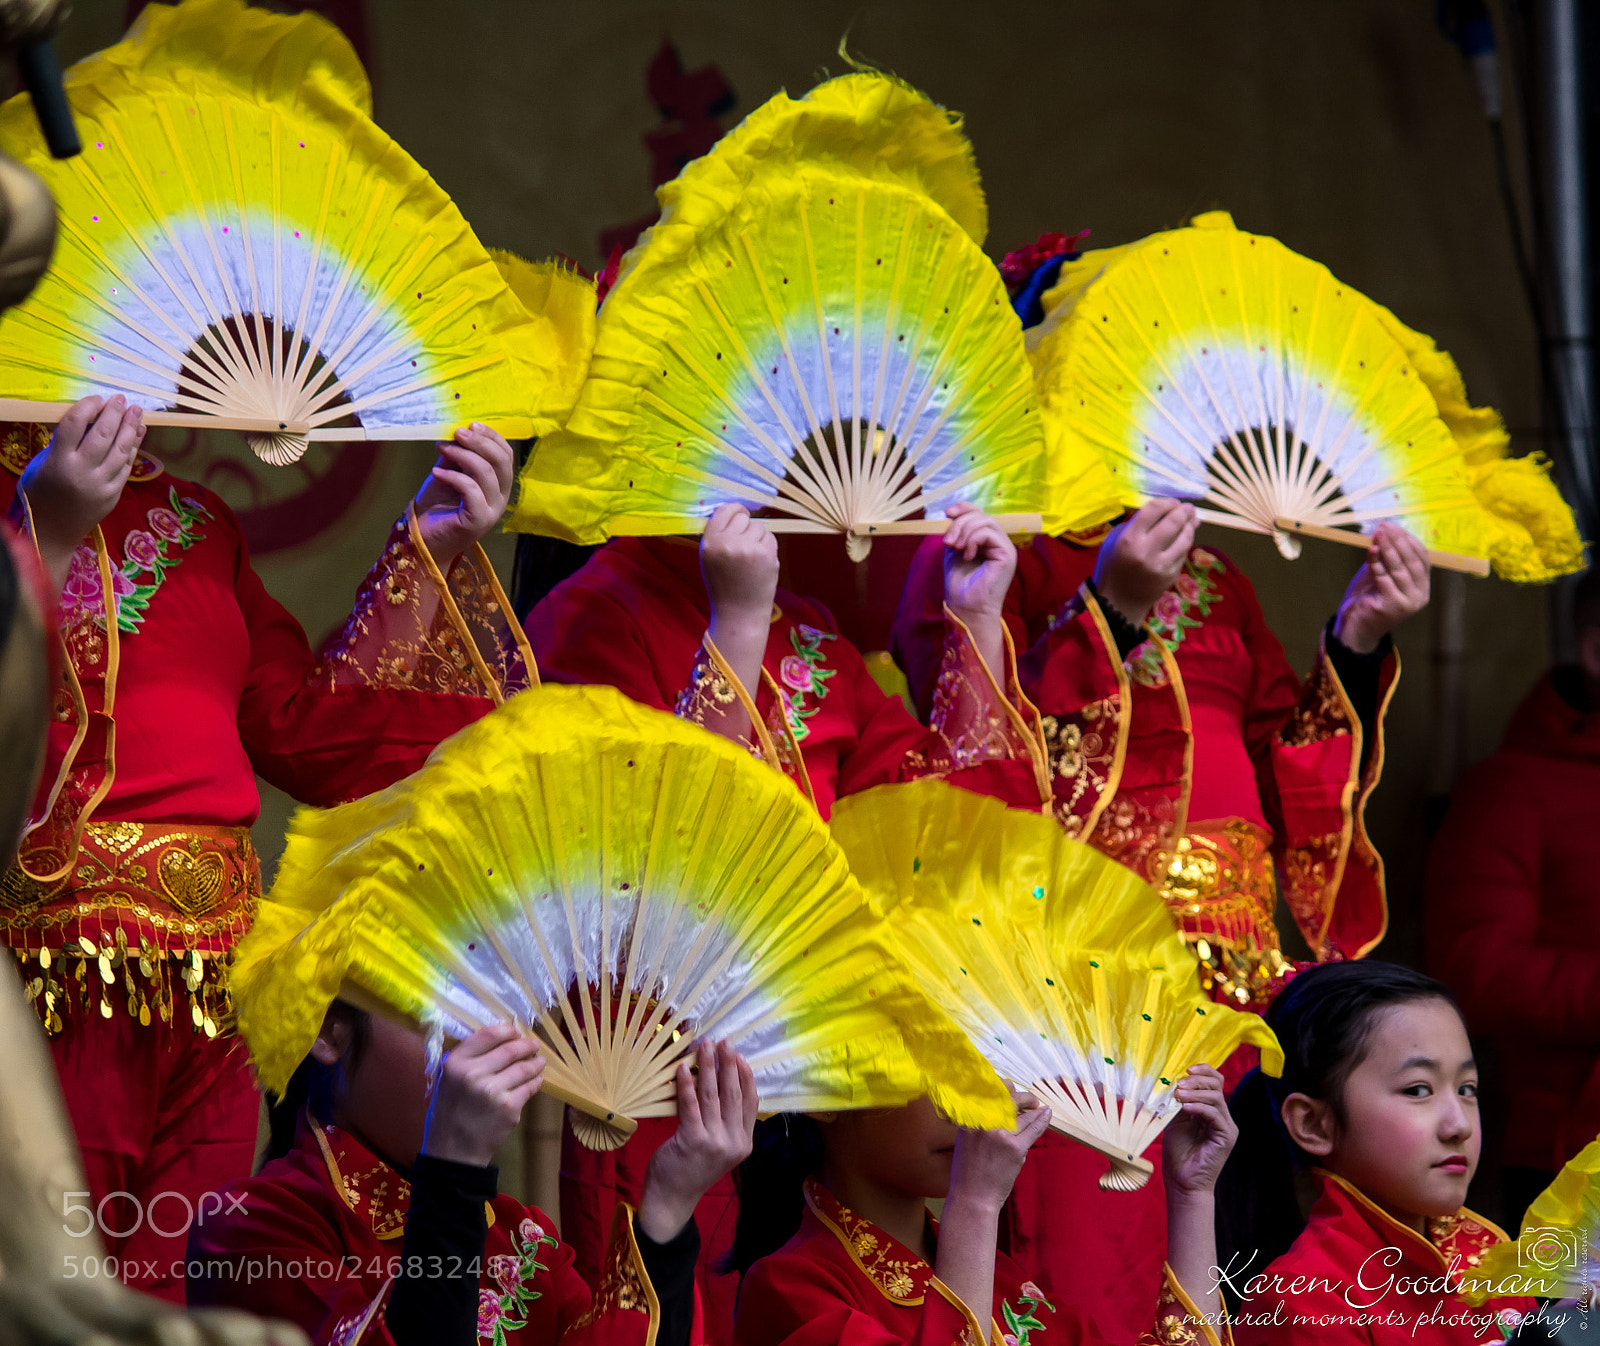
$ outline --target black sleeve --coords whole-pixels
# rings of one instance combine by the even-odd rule
[[[1148,639],[1148,632],[1130,620],[1104,597],[1091,579],[1087,579],[1085,585],[1098,604],[1116,643],[1119,655],[1123,660]]]
[[[497,1191],[497,1167],[480,1167],[422,1155],[412,1167],[410,1200],[402,1246],[402,1265],[385,1310],[385,1322],[396,1346],[477,1346],[479,1285],[487,1231],[486,1202],[492,1201]]]
[[[673,1239],[665,1243],[656,1243],[641,1230],[635,1215],[633,1231],[647,1274],[656,1293],[661,1315],[656,1340],[658,1346],[689,1346],[694,1308],[694,1278],[700,1247],[700,1238],[696,1222],[692,1217]]]
[[[1376,741],[1376,730],[1382,669],[1393,650],[1393,636],[1386,634],[1370,654],[1361,654],[1344,645],[1334,633],[1336,618],[1330,618],[1325,628],[1325,650],[1359,719],[1363,732],[1363,755],[1361,769],[1364,774]]]

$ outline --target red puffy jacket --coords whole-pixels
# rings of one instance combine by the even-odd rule
[[[1455,989],[1472,1029],[1498,1043],[1510,1100],[1504,1163],[1555,1171],[1600,1132],[1600,895],[1597,891],[1596,844],[1600,839],[1600,713],[1573,708],[1583,701],[1576,669],[1563,669],[1544,678],[1516,712],[1498,752],[1463,775],[1429,857],[1426,930],[1429,969]]]

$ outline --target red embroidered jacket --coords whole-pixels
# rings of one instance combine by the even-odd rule
[[[929,774],[952,773],[953,781],[1038,808],[1043,753],[1037,738],[1037,722],[1008,669],[1004,696],[957,622],[942,623],[935,728],[925,727],[877,685],[858,651],[837,633],[831,616],[821,605],[779,590],[755,705],[779,765],[827,818],[836,797],[882,784]],[[670,538],[619,538],[606,545],[532,610],[525,625],[542,677],[553,682],[610,684],[644,704],[702,722],[707,713],[736,695],[702,645],[710,613],[695,544]],[[591,1275],[597,1267],[615,1203],[639,1201],[648,1160],[676,1126],[673,1119],[647,1119],[622,1149],[598,1154],[563,1136],[562,1225],[577,1250],[579,1270]],[[731,1182],[723,1178],[700,1203],[696,1216],[701,1232],[699,1281],[708,1337],[713,1346],[727,1346],[736,1279],[714,1271],[732,1236],[736,1204]]]
[[[1036,770],[1043,763],[1032,714],[1009,669],[1002,692],[957,623],[941,621],[934,728],[926,728],[877,685],[858,651],[838,633],[831,616],[821,605],[779,590],[763,665],[763,686],[749,690],[781,766],[827,818],[835,798],[884,783],[978,766],[970,781],[1038,805]],[[608,684],[644,704],[700,721],[711,706],[728,703],[734,693],[702,646],[710,614],[695,544],[671,538],[618,538],[593,555],[580,571],[556,587],[528,616],[525,627],[543,678],[555,682]]]
[[[231,1187],[219,1213],[201,1215],[190,1236],[188,1294],[191,1306],[222,1306],[295,1323],[318,1346],[393,1346],[383,1313],[397,1275],[404,1271],[401,1256],[411,1187],[404,1177],[339,1128],[307,1122],[288,1156],[266,1165],[258,1175]],[[548,1216],[501,1194],[488,1204],[489,1225],[479,1277],[478,1336],[499,1346],[547,1346],[556,1342],[641,1346],[654,1341],[660,1311],[626,1214],[616,1224],[604,1275],[594,1295],[574,1269],[572,1251],[558,1239]]]
[[[734,1346],[975,1346],[988,1341],[1009,1346],[1064,1346],[1105,1341],[1084,1314],[1067,1305],[1052,1305],[1017,1265],[1002,1253],[996,1256],[993,1304],[976,1311],[947,1289],[924,1258],[836,1200],[819,1182],[806,1182],[806,1208],[799,1231],[781,1250],[758,1261],[743,1278],[734,1330]],[[1217,1342],[1221,1339],[1170,1277],[1144,1342]],[[929,1215],[929,1228],[936,1239],[938,1225]]]
[[[1221,555],[1196,547],[1179,579],[1150,614],[1147,641],[1122,660],[1104,613],[1084,583],[1093,571],[1097,551],[1041,536],[1020,554],[1017,579],[1006,599],[1006,618],[1015,640],[1029,649],[1019,663],[1024,688],[1044,716],[1057,815],[1068,829],[1141,873],[1164,892],[1182,929],[1203,957],[1203,979],[1240,1003],[1265,1003],[1284,970],[1273,919],[1274,860],[1285,881],[1284,896],[1306,940],[1321,959],[1364,956],[1381,938],[1387,925],[1381,860],[1367,838],[1361,814],[1383,764],[1381,738],[1364,761],[1361,721],[1325,651],[1303,686],[1292,672],[1247,579]],[[935,550],[925,544],[914,563],[895,628],[894,649],[916,694],[925,695],[942,588]],[[1398,673],[1398,660],[1390,655],[1380,673],[1378,726]]]
[[[1358,1344],[1444,1346],[1500,1341],[1505,1329],[1534,1307],[1535,1301],[1522,1295],[1497,1298],[1474,1310],[1458,1294],[1463,1273],[1470,1273],[1487,1248],[1508,1238],[1501,1229],[1462,1208],[1455,1216],[1427,1222],[1427,1238],[1392,1218],[1343,1179],[1315,1169],[1320,1193],[1307,1225],[1290,1249],[1265,1269],[1263,1283],[1238,1286],[1253,1291],[1233,1326],[1239,1346],[1354,1346]]]
[[[476,548],[443,578],[403,518],[362,588],[346,630],[318,658],[294,618],[268,594],[253,570],[238,522],[221,498],[141,457],[115,508],[73,557],[57,613],[66,658],[51,725],[41,795],[17,863],[0,882],[0,922],[6,943],[26,957],[23,975],[48,1027],[59,1031],[62,1011],[92,1007],[171,1017],[174,997],[168,954],[180,955],[196,1027],[216,1024],[227,1006],[216,969],[251,920],[260,879],[247,828],[259,812],[256,772],[299,800],[327,806],[384,787],[418,767],[435,745],[530,679],[492,572]],[[27,523],[14,475],[0,471],[0,502]],[[26,461],[10,431],[0,459],[19,472]]]

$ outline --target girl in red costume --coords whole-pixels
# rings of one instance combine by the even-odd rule
[[[838,634],[831,615],[818,604],[778,588],[778,552],[771,532],[739,506],[727,505],[712,516],[698,550],[689,540],[620,538],[608,543],[531,610],[525,625],[543,677],[551,681],[610,684],[644,704],[675,712],[742,743],[787,774],[826,818],[837,796],[898,780],[956,771],[962,782],[1037,808],[1042,797],[1042,750],[1031,710],[1019,691],[999,605],[1015,565],[1015,550],[1006,535],[978,509],[958,505],[942,543],[950,605],[943,610],[933,722],[926,728],[877,686],[858,651]],[[646,1121],[622,1150],[597,1155],[563,1134],[562,1227],[577,1249],[580,1272],[596,1273],[615,1201],[636,1201],[649,1155],[668,1132],[660,1123]],[[709,1340],[722,1346],[731,1330],[733,1282],[711,1270],[733,1236],[732,1186],[724,1182],[702,1204],[702,1287]]]
[[[1458,1295],[1462,1280],[1504,1232],[1461,1207],[1478,1160],[1481,1141],[1475,1062],[1461,1016],[1445,986],[1409,969],[1375,961],[1317,966],[1297,975],[1265,1014],[1284,1048],[1286,1065],[1279,1080],[1252,1071],[1231,1098],[1242,1139],[1225,1169],[1218,1193],[1223,1282],[1245,1301],[1234,1329],[1240,1346],[1288,1346],[1292,1343],[1449,1346],[1498,1341],[1535,1303],[1525,1296],[1493,1296],[1483,1308],[1470,1309]],[[1308,1220],[1297,1202],[1296,1169],[1308,1174],[1317,1195]]]
[[[1196,951],[1203,987],[1234,1007],[1263,1007],[1293,968],[1282,954],[1274,916],[1279,890],[1316,959],[1360,958],[1380,940],[1387,924],[1381,860],[1365,834],[1362,811],[1382,769],[1382,716],[1399,672],[1390,631],[1425,605],[1429,592],[1426,552],[1412,534],[1384,524],[1325,632],[1312,671],[1303,683],[1295,676],[1247,578],[1221,553],[1194,545],[1196,521],[1192,505],[1156,499],[1099,538],[1037,538],[1023,551],[1003,607],[1026,693],[1039,708],[1049,750],[1054,812],[1066,829],[1138,872],[1161,891],[1181,932]],[[1094,1184],[1098,1160],[1054,1135],[1035,1149],[1008,1207],[1002,1240],[1013,1256],[1035,1266],[1046,1289],[1083,1302],[1107,1327],[1138,1330],[1119,1305],[1143,1302],[1158,1284],[1164,1213],[1159,1193],[1160,1155],[1151,1151],[1158,1177],[1134,1194],[1104,1192]],[[927,708],[943,598],[938,555],[924,545],[912,563],[891,643],[920,707]],[[1025,324],[1042,321],[1040,301],[1075,240],[1057,239],[1043,267],[1037,250],[1007,277]],[[1074,1231],[1089,1225],[1101,1233],[1091,1254],[1067,1256]],[[1233,1081],[1252,1063],[1242,1052],[1223,1069]]]
[[[229,1009],[222,968],[256,908],[260,877],[248,830],[259,810],[255,772],[302,801],[328,805],[384,787],[421,764],[432,747],[527,681],[531,669],[501,617],[505,605],[476,541],[502,514],[513,474],[510,447],[481,425],[463,429],[448,446],[359,593],[348,627],[319,657],[253,572],[237,520],[219,497],[142,454],[142,414],[118,397],[78,402],[46,441],[40,427],[11,426],[0,440],[0,500],[30,535],[62,595],[57,619],[66,659],[54,705],[41,796],[16,863],[0,882],[0,925],[47,1030],[92,1190],[83,1199],[133,1286],[181,1302],[183,1250],[190,1220],[208,1194],[250,1171],[260,1103],[242,1051],[220,1030]]]
[[[731,1264],[742,1272],[734,1339],[737,1346],[891,1346],[895,1343],[942,1346],[994,1340],[1035,1346],[1106,1341],[1081,1309],[1048,1297],[1021,1266],[996,1249],[999,1211],[1028,1151],[1047,1128],[1049,1111],[1024,1094],[1016,1131],[964,1132],[940,1120],[925,1099],[905,1108],[823,1117],[785,1116],[763,1123],[756,1152],[737,1175],[742,1204]],[[1211,1270],[1215,1264],[1212,1189],[1235,1136],[1217,1072],[1201,1065],[1176,1087],[1184,1111],[1165,1133],[1173,1236],[1164,1288],[1143,1305],[1145,1342],[1216,1342],[1227,1337]],[[944,1197],[942,1220],[932,1220],[925,1202]]]
[[[504,1346],[594,1343],[609,1346],[691,1346],[695,1305],[694,1270],[699,1240],[692,1212],[701,1193],[748,1154],[758,1099],[749,1066],[725,1046],[701,1045],[695,1075],[686,1059],[677,1069],[678,1114],[672,1135],[652,1159],[637,1212],[620,1209],[593,1295],[545,1213],[498,1194],[492,1158],[540,1086],[545,1062],[536,1041],[505,1025],[481,1029],[446,1055],[430,1101],[422,1036],[336,1000],[309,1057],[320,1071],[293,1150],[252,1178],[230,1185],[220,1215],[197,1225],[190,1243],[189,1303],[237,1308],[294,1322],[319,1346],[471,1346],[481,1340]]]

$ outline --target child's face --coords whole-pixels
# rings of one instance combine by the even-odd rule
[[[829,1170],[847,1169],[852,1175],[876,1187],[907,1196],[941,1198],[947,1195],[958,1128],[938,1116],[931,1102],[924,1097],[902,1108],[841,1113],[835,1121],[824,1125]]]
[[[428,1104],[425,1043],[421,1035],[375,1014],[370,1019],[370,1037],[353,1072],[347,1072],[345,1088],[339,1104],[338,1121],[386,1158],[406,1169],[414,1163],[422,1147]]]
[[[1457,1010],[1440,999],[1389,1007],[1373,1027],[1367,1055],[1343,1087],[1344,1125],[1336,1128],[1324,1164],[1395,1215],[1427,1217],[1451,1215],[1462,1205],[1479,1157],[1480,1143],[1476,1069],[1467,1035]]]

